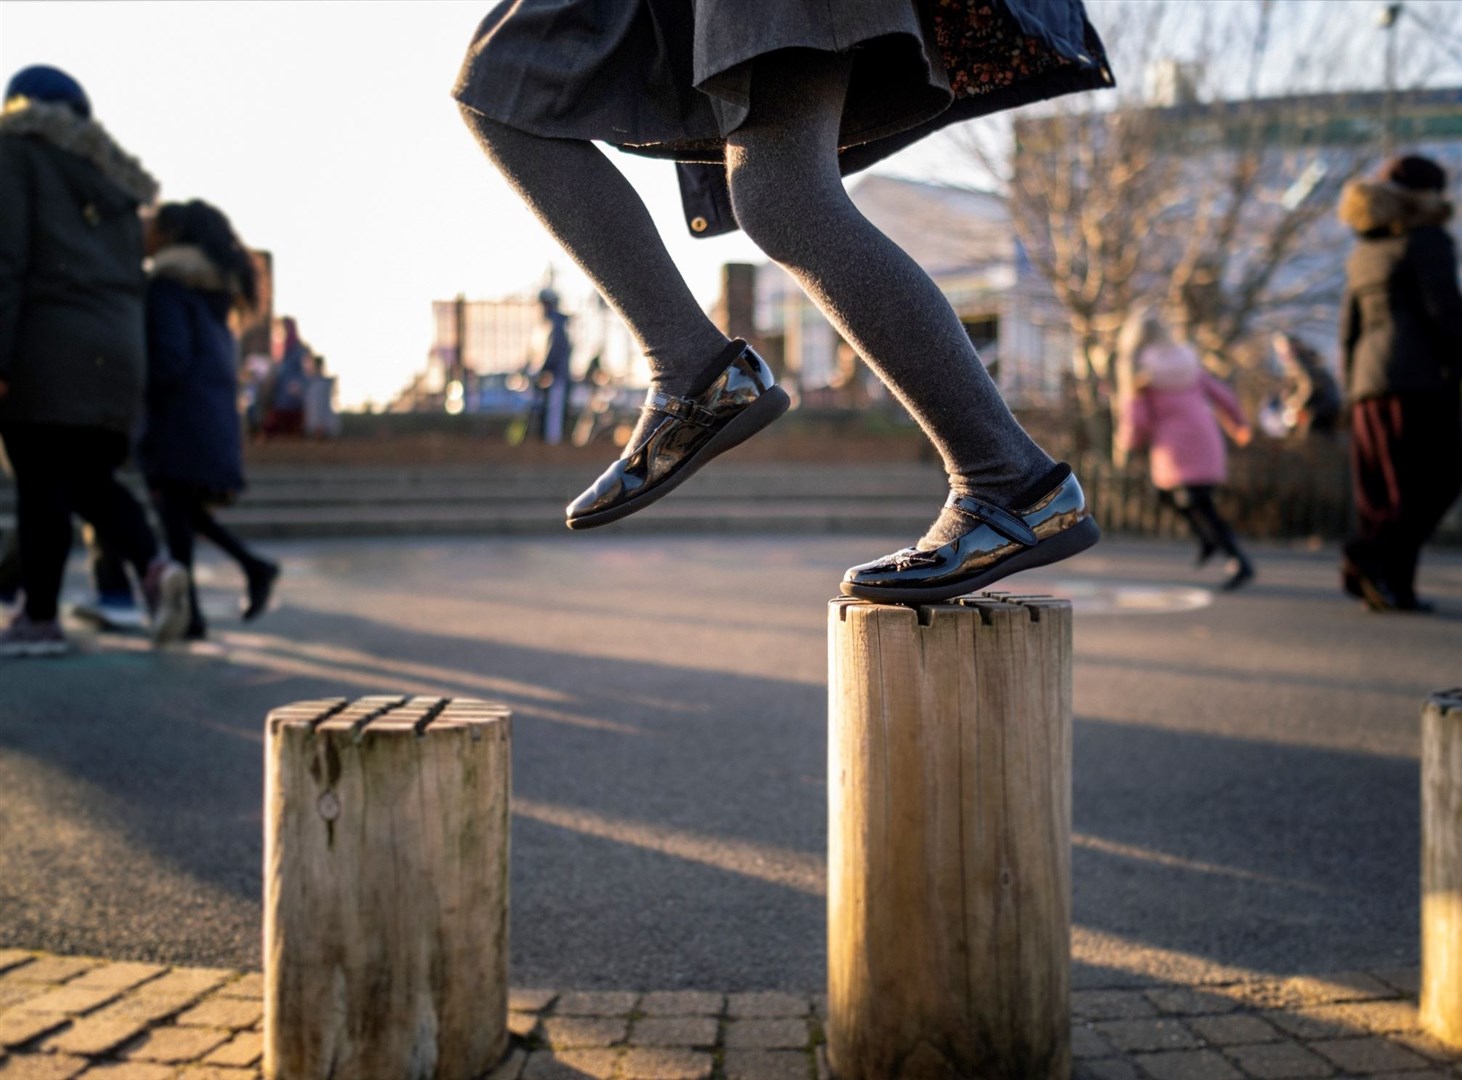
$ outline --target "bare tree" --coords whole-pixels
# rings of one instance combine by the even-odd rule
[[[1181,326],[1214,370],[1230,373],[1242,343],[1260,329],[1323,317],[1339,298],[1347,237],[1331,220],[1339,186],[1375,160],[1394,120],[1394,94],[1355,84],[1382,49],[1377,30],[1355,21],[1356,4],[1291,0],[1216,4],[1179,0],[1115,0],[1090,5],[1121,88],[1115,93],[1065,97],[995,133],[971,127],[964,146],[1007,190],[1013,223],[1029,257],[1069,316],[1074,339],[1073,387],[1083,422],[1077,448],[1104,445],[1116,330],[1139,305],[1161,306]],[[1425,61],[1436,52],[1410,44],[1425,33],[1426,18],[1419,12],[1386,32],[1407,35],[1411,87],[1431,76]]]

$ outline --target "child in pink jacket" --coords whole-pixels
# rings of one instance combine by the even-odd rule
[[[1196,565],[1203,566],[1218,550],[1227,554],[1229,576],[1221,587],[1226,590],[1239,588],[1254,577],[1253,565],[1239,547],[1230,525],[1221,517],[1213,501],[1213,490],[1226,481],[1226,455],[1223,432],[1214,410],[1223,418],[1239,446],[1248,443],[1251,433],[1237,399],[1226,385],[1205,371],[1192,348],[1172,340],[1160,322],[1144,316],[1124,329],[1122,410],[1117,442],[1121,451],[1148,449],[1151,477],[1162,498],[1187,520],[1200,547]]]

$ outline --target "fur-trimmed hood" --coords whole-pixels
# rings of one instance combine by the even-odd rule
[[[105,177],[140,204],[148,204],[157,199],[159,184],[141,165],[136,158],[126,153],[97,122],[81,117],[67,105],[42,102],[32,102],[21,109],[0,115],[0,137],[36,136],[66,152],[82,158],[97,167]]]
[[[224,294],[232,299],[240,294],[238,282],[219,267],[202,248],[192,245],[170,245],[159,250],[150,258],[149,271],[151,277],[173,281],[185,287],[204,292]]]
[[[1339,220],[1359,234],[1382,234],[1399,235],[1423,226],[1441,226],[1451,217],[1452,206],[1443,192],[1412,190],[1388,183],[1369,180],[1352,180],[1342,190],[1338,211]]]

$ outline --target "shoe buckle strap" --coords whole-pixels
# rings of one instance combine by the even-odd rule
[[[951,493],[946,505],[988,525],[1003,537],[1026,547],[1037,546],[1038,538],[1025,521],[1016,514],[972,496]]]
[[[672,396],[660,391],[651,394],[648,405],[652,410],[662,412],[676,419],[703,427],[713,427],[717,419],[713,413],[688,399]]]

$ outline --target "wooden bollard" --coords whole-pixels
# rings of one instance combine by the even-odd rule
[[[1070,1073],[1071,607],[1065,600],[982,596],[917,609],[837,599],[830,609],[829,864],[828,873],[829,971],[828,1056],[836,1080],[1064,1080]]]
[[[1462,688],[1432,694],[1423,710],[1421,739],[1422,875],[1422,953],[1420,1011],[1424,1027],[1434,1036],[1453,1047],[1462,1048]]]
[[[507,931],[510,769],[510,717],[506,708],[481,701],[391,697],[305,702],[272,711],[267,722],[266,772],[264,1076],[272,1080],[469,1080],[484,1075],[504,1054],[507,1044]]]

